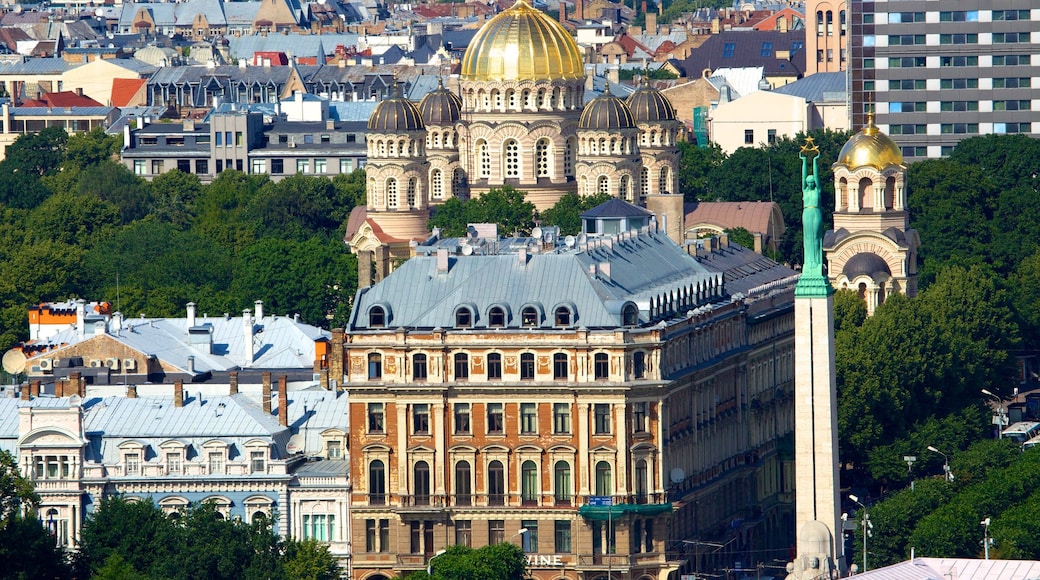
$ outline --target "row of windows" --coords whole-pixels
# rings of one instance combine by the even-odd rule
[[[471,90],[466,94],[466,100],[474,107],[485,111],[492,110],[509,110],[518,111],[524,109],[551,109],[558,108],[567,109],[572,108],[572,104],[580,104],[581,100],[579,90],[574,87],[556,87],[550,90],[542,89],[535,91],[527,89],[520,91],[508,89],[503,92],[496,89],[487,92],[482,89],[475,92]]]
[[[485,433],[491,435],[505,435],[505,405],[501,403],[485,403]],[[455,403],[452,408],[453,430],[454,435],[473,435],[472,408],[471,403]],[[519,427],[521,435],[536,435],[540,433],[537,403],[519,403]],[[593,435],[610,435],[613,431],[612,405],[604,403],[597,403],[592,405],[593,415]],[[431,434],[431,406],[426,403],[411,404],[411,433],[419,435]],[[552,403],[552,433],[556,435],[570,435],[572,431],[570,403]],[[368,434],[386,434],[385,403],[368,403],[367,410]],[[648,403],[644,402],[631,403],[633,433],[644,433],[648,428]]]
[[[553,380],[568,380],[570,376],[569,367],[571,358],[565,353],[553,353],[552,366]],[[420,382],[428,380],[428,361],[426,353],[415,353],[411,357],[412,368],[411,379]],[[486,379],[491,380],[501,380],[503,376],[503,359],[501,353],[491,352],[487,354]],[[526,352],[520,354],[519,365],[519,378],[523,381],[532,381],[536,379],[534,353]],[[600,352],[593,355],[593,375],[595,380],[607,380],[610,375],[609,354]],[[453,358],[454,368],[453,380],[467,380],[470,374],[470,362],[468,353],[456,353]],[[378,353],[370,353],[367,360],[369,380],[382,380],[383,365],[382,356]],[[647,365],[646,352],[638,351],[632,354],[632,370],[634,379],[646,378]]]
[[[507,485],[505,467],[502,461],[495,459],[487,464],[486,483],[488,506],[506,506]],[[474,504],[473,479],[473,469],[469,461],[462,460],[455,463],[453,504],[457,506],[470,506]],[[559,460],[553,464],[553,499],[556,505],[571,505],[574,492],[571,462]],[[539,467],[535,461],[527,460],[521,464],[520,474],[521,504],[526,505],[538,505],[540,500]],[[382,459],[374,459],[368,465],[368,484],[369,504],[375,506],[386,505],[387,496],[386,477],[386,466]],[[415,506],[430,505],[431,474],[429,462],[421,460],[414,463],[412,470],[412,501]],[[593,492],[597,496],[613,496],[615,491],[612,465],[607,461],[598,461],[594,468]],[[646,459],[639,459],[635,462],[634,479],[636,496],[647,498],[649,478],[648,465]]]
[[[833,11],[816,11],[817,36],[833,36],[834,23],[833,22],[834,16]],[[846,15],[846,11],[842,9],[839,13],[840,25],[840,35],[845,36],[847,32]]]
[[[250,166],[251,174],[261,174],[282,175],[286,174],[285,159],[252,159]],[[295,173],[310,174],[329,174],[329,160],[322,158],[316,159],[295,159]],[[136,175],[159,175],[165,171],[165,161],[160,159],[144,160],[138,159],[133,161],[133,170]],[[209,174],[209,159],[203,159],[195,160],[194,172],[192,168],[192,160],[182,159],[176,161],[176,169],[184,173],[193,173],[203,175]],[[216,159],[216,174],[226,169],[244,170],[243,159]],[[338,159],[339,174],[349,174],[355,170],[355,159]],[[365,163],[359,160],[357,164],[358,169],[363,168]]]
[[[926,67],[927,65],[925,57],[893,57],[888,59],[888,68],[909,68]]]
[[[519,323],[522,328],[538,328],[544,320],[541,309],[537,306],[528,304],[521,309]],[[454,315],[455,327],[460,329],[473,328],[477,321],[477,313],[469,305],[461,305],[456,308]],[[505,328],[511,321],[511,317],[504,306],[491,306],[487,312],[487,328]],[[577,319],[577,314],[570,306],[560,305],[553,310],[553,327],[568,327],[574,324]],[[387,309],[379,305],[373,305],[368,312],[369,328],[386,328],[390,322]],[[633,304],[626,304],[622,311],[622,322],[624,326],[635,326],[638,322],[638,307]],[[387,180],[388,207],[397,207],[397,180],[393,178]],[[409,205],[414,204],[414,178],[409,181]],[[664,169],[661,174],[666,179],[671,179]]]
[[[522,173],[522,165],[521,160],[523,151],[518,141],[513,139],[507,139],[502,146],[501,162],[504,177],[512,179],[520,178]],[[535,163],[536,177],[553,177],[553,165],[551,159],[552,150],[551,141],[546,137],[535,142]],[[478,159],[478,178],[491,178],[491,152],[489,143],[484,140],[477,140],[476,147]],[[563,154],[564,176],[573,176],[573,153],[575,146],[573,138],[566,140]]]
[[[979,10],[971,10],[969,11],[939,11],[939,22],[979,22]],[[991,15],[991,21],[997,21],[1030,20],[1030,10],[992,10]],[[920,23],[926,21],[926,12],[894,12],[889,14],[888,23]],[[873,23],[873,14],[864,14],[864,24]],[[871,17],[868,23],[867,16]]]

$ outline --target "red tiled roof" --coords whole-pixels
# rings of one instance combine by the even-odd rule
[[[63,92],[45,93],[38,99],[26,99],[19,105],[25,107],[49,107],[56,108],[79,107],[100,107],[104,105],[90,98],[71,91],[61,91]]]
[[[113,107],[125,107],[131,104],[133,99],[147,82],[147,79],[128,79],[114,78],[111,94],[111,102]]]
[[[777,204],[772,202],[743,202],[702,202],[685,205],[685,226],[688,228],[698,224],[711,224],[726,229],[742,227],[753,233],[757,232],[769,236],[773,235],[769,230],[775,227],[777,237],[781,236],[785,228],[782,219],[782,215]],[[776,218],[776,222],[771,223],[771,218]]]

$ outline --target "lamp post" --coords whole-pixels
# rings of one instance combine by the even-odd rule
[[[722,544],[711,542],[707,542],[695,540],[680,540],[684,544],[695,546],[695,571],[693,580],[703,580],[700,578],[699,565],[699,551],[696,547],[705,546],[716,548],[712,553],[716,552],[726,546]]]
[[[861,524],[863,528],[863,572],[867,572],[868,568],[867,563],[867,543],[868,537],[872,536],[873,525],[869,519],[869,515],[866,510],[866,506],[859,501],[857,496],[850,494],[848,498],[861,507],[863,514],[861,520]]]
[[[991,522],[991,518],[987,517],[979,523],[984,527],[984,539],[983,537],[984,556],[987,561],[989,558],[989,548],[991,544],[991,541],[988,535],[988,528]]]
[[[434,556],[429,559],[427,565],[427,573],[428,577],[432,577],[432,564],[434,559],[446,553],[446,549],[441,549],[436,552]]]
[[[927,448],[927,450],[940,454],[944,457],[944,469],[945,477],[946,481],[950,482],[954,482],[954,477],[950,468],[949,463],[949,457],[944,453],[933,446],[929,445]]]
[[[510,542],[512,542],[514,538],[521,537],[521,548],[523,551],[523,545],[524,535],[528,533],[529,529],[525,527],[519,529],[516,533],[510,536]]]
[[[994,422],[998,424],[998,439],[1002,439],[1002,434],[1006,424],[1006,414],[1004,410],[1004,400],[987,389],[983,388],[980,393],[993,398],[998,402],[998,411],[996,416]]]

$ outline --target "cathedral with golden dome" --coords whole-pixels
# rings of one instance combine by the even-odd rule
[[[916,230],[911,229],[907,210],[906,169],[899,146],[874,125],[873,114],[869,112],[866,125],[845,144],[833,166],[835,199],[832,230],[824,236],[824,248],[830,281],[835,288],[856,290],[866,302],[869,315],[891,294],[900,293],[911,297],[917,294],[917,256],[920,240]]]
[[[607,92],[586,102],[586,69],[582,50],[563,26],[523,0],[486,22],[472,40],[462,60],[456,91],[440,86],[417,104],[398,94],[380,102],[368,122],[367,206],[352,213],[347,242],[359,258],[364,285],[368,263],[375,263],[375,282],[388,273],[395,261],[410,257],[410,243],[430,236],[427,224],[432,208],[452,198],[468,199],[507,185],[523,191],[539,211],[550,208],[565,194],[607,193],[651,210],[676,242],[682,239],[683,199],[678,190],[678,139],[682,125],[672,104],[657,90],[645,85],[624,99]]]

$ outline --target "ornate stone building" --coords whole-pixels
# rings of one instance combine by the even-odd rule
[[[910,229],[906,185],[907,170],[900,149],[896,143],[876,127],[870,113],[866,125],[846,143],[833,166],[835,198],[833,229],[825,235],[824,243],[829,279],[836,289],[855,289],[866,302],[869,314],[892,293],[900,293],[913,297],[917,291],[917,253],[920,243],[916,230]]]
[[[368,128],[368,204],[352,213],[346,240],[359,258],[363,286],[374,259],[377,282],[392,269],[394,261],[411,256],[410,242],[428,238],[426,225],[431,208],[453,197],[466,198],[508,185],[523,191],[539,211],[553,206],[564,194],[605,192],[658,212],[672,239],[681,241],[682,199],[677,187],[679,122],[674,107],[657,90],[645,85],[624,100],[608,92],[586,102],[585,65],[580,47],[560,24],[522,0],[518,2],[486,23],[471,41],[462,61],[457,93],[442,87],[428,95],[418,106],[399,95],[382,101],[371,116]]]
[[[501,239],[491,234],[462,240],[431,238],[415,248],[416,254],[379,283],[359,292],[346,332],[334,331],[329,366],[350,392],[353,558],[356,579],[383,580],[427,567],[446,546],[515,542],[528,553],[532,577],[541,580],[667,579],[676,571],[684,574],[762,557],[770,547],[783,552],[790,543],[792,458],[780,451],[792,428],[793,324],[792,294],[795,272],[721,239],[701,240],[683,249],[657,228],[646,210],[615,199],[583,215],[586,235],[561,240],[552,227],[543,227],[538,238]],[[725,555],[682,540],[692,538],[728,544]]]

